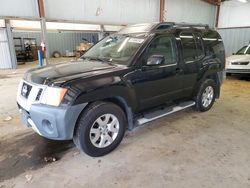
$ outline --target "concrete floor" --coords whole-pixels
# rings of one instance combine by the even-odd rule
[[[201,113],[196,112],[192,108],[155,121],[133,131],[127,133],[120,146],[112,153],[100,158],[93,158],[81,153],[76,149],[71,141],[60,142],[47,140],[21,125],[15,101],[17,85],[25,70],[32,65],[25,65],[14,71],[0,71],[0,89],[1,93],[0,102],[0,188],[11,187],[34,187],[38,188],[63,187],[173,187],[186,187],[199,188],[204,187],[237,188],[250,187],[250,81],[237,77],[230,77],[224,84],[222,88],[222,95],[209,112]],[[44,157],[55,157],[57,162],[45,162]]]

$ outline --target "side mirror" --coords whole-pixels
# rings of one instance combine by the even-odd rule
[[[147,64],[145,65],[150,66],[162,65],[164,63],[165,59],[163,55],[153,55],[149,57],[147,61]]]

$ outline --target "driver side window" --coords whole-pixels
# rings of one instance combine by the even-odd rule
[[[176,56],[174,48],[173,41],[172,37],[168,36],[162,36],[154,39],[148,47],[146,51],[146,56],[145,60],[147,61],[148,58],[153,55],[162,55],[164,58],[164,64],[166,65],[171,64],[175,64],[176,62]]]

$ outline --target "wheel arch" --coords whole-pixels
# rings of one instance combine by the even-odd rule
[[[128,124],[127,129],[131,130],[133,127],[133,113],[131,108],[123,97],[119,96],[112,96],[114,97],[110,97],[102,100],[103,101],[111,102],[119,106],[124,112],[126,116]]]
[[[124,98],[120,96],[114,96],[105,98],[97,100],[96,100],[89,102],[88,103],[82,110],[80,114],[78,115],[76,123],[74,127],[74,133],[73,133],[74,135],[77,129],[77,124],[82,114],[87,110],[95,103],[100,102],[110,102],[115,104],[121,108],[125,114],[128,124],[126,128],[129,130],[132,130],[133,128],[133,114],[132,109],[128,104]]]
[[[221,85],[218,73],[217,71],[207,71],[201,78],[197,83],[195,87],[193,95],[196,96],[197,91],[198,92],[201,85],[206,79],[210,79],[214,81],[216,85],[216,89],[215,94],[216,92],[216,98],[219,98],[220,96],[220,87]]]
[[[206,79],[210,79],[214,81],[216,85],[216,89],[215,94],[216,92],[216,98],[219,98],[220,94],[220,85],[219,78],[217,73],[210,73],[212,74],[208,74],[205,78],[204,81]]]

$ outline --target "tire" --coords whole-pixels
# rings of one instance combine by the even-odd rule
[[[214,80],[210,79],[206,79],[201,85],[195,98],[196,106],[195,106],[198,111],[203,112],[208,111],[213,105],[215,100],[216,90],[216,84]]]
[[[61,53],[58,51],[54,51],[52,55],[52,57],[57,58],[61,57]]]
[[[76,129],[74,135],[73,140],[75,144],[80,150],[93,157],[97,157],[105,155],[109,153],[115,149],[119,145],[123,138],[125,131],[127,123],[126,117],[122,109],[118,106],[112,103],[106,102],[94,102],[79,116]]]

